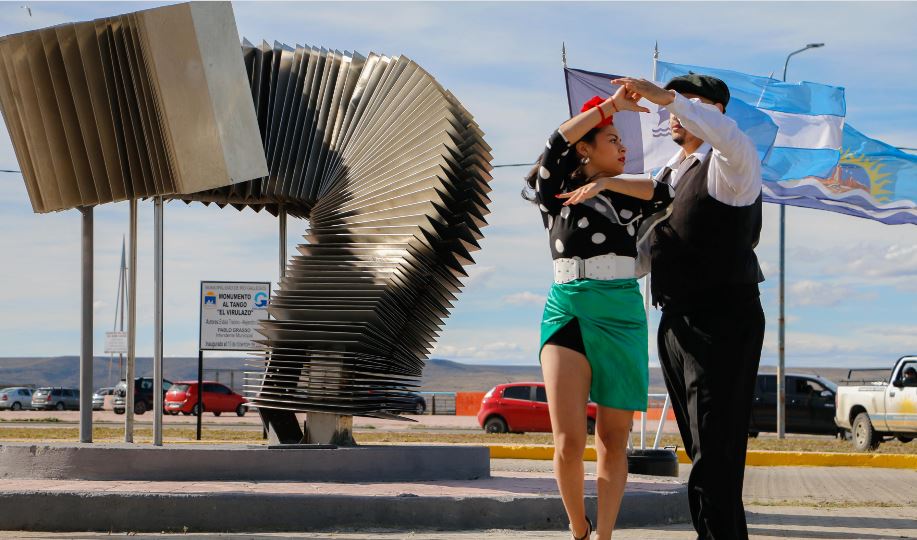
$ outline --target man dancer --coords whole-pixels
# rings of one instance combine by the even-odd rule
[[[743,540],[748,538],[742,495],[750,409],[764,334],[764,318],[757,285],[764,280],[753,248],[758,244],[761,225],[761,164],[753,143],[724,112],[729,100],[728,86],[717,78],[693,74],[672,79],[663,89],[646,80],[626,78],[612,81],[670,111],[672,138],[682,149],[656,177],[676,188],[669,219],[658,224],[649,237],[653,302],[663,310],[658,335],[659,357],[686,451],[693,462],[687,489],[693,523],[700,539]]]

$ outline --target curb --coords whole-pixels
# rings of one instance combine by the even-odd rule
[[[862,467],[904,469],[917,469],[917,454],[867,454],[812,452],[775,451],[747,451],[746,466],[777,467],[786,466],[837,467]],[[533,445],[488,445],[491,459],[516,459],[553,460],[553,447]],[[596,452],[594,448],[587,448],[584,452],[584,461],[596,461]],[[683,449],[677,449],[679,463],[690,464],[690,460]]]
[[[18,491],[0,493],[0,530],[60,531],[203,532],[273,532],[337,530],[343,527],[348,529],[451,530],[513,529],[561,530],[566,528],[567,519],[559,496],[458,497],[302,495],[229,493],[189,494],[68,492]],[[680,485],[663,491],[641,492],[625,492],[617,524],[621,527],[659,526],[690,521],[686,486]],[[596,497],[590,496],[585,500],[587,512],[596,515]]]

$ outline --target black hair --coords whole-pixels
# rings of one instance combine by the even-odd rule
[[[539,169],[544,156],[543,151],[535,161],[532,167],[524,177],[524,185],[521,194],[522,198],[530,202],[535,203],[535,188]],[[575,169],[571,172],[568,179],[564,179],[566,186],[572,186],[583,183],[585,179],[582,164],[578,164]],[[576,142],[585,142],[591,145],[595,143],[595,139],[602,128],[594,127]]]

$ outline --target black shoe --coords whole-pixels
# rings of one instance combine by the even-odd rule
[[[579,537],[573,536],[573,540],[589,540],[594,530],[593,525],[590,519],[585,515],[585,519],[587,523],[587,532],[583,536]],[[572,533],[572,526],[571,531]]]

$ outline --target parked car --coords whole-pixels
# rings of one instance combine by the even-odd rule
[[[68,409],[73,410],[79,410],[80,390],[75,388],[49,387],[43,387],[38,389],[33,393],[31,405],[33,409],[40,410],[45,409],[64,410]]]
[[[899,359],[893,368],[879,373],[875,370],[849,370],[847,378],[838,389],[835,421],[838,427],[850,431],[853,444],[857,451],[875,450],[885,440],[895,438],[906,443],[917,437],[917,371],[917,356],[906,356]],[[867,371],[874,373],[864,375],[859,374]]]
[[[15,411],[21,410],[25,408],[31,408],[33,389],[24,387],[10,387],[0,390],[0,409],[7,409]]]
[[[134,413],[138,415],[142,415],[148,410],[153,410],[153,396],[154,380],[149,377],[137,377],[134,382]],[[113,411],[117,414],[124,414],[127,386],[126,381],[121,380],[115,388],[113,394],[112,405]],[[162,391],[164,396],[169,388],[172,386],[172,382],[164,379]]]
[[[551,432],[551,424],[548,410],[545,384],[536,382],[518,382],[498,385],[485,394],[477,417],[480,426],[488,433],[520,432]],[[597,415],[597,404],[590,402],[586,405],[587,421],[587,433],[594,434],[595,429],[595,419]]]
[[[203,385],[204,389],[203,396],[203,408],[205,412],[212,412],[215,416],[219,416],[224,412],[235,412],[239,417],[244,416],[248,409],[247,402],[245,398],[219,382],[204,381]],[[195,415],[199,414],[198,405],[198,381],[181,381],[173,384],[166,394],[164,407],[167,413],[174,415],[181,413],[187,415],[191,414]]]
[[[424,397],[418,393],[414,392],[410,392],[410,396],[413,400],[413,404],[414,408],[413,412],[418,415],[422,415],[425,413],[427,406],[426,401]]]
[[[840,431],[834,421],[837,386],[834,382],[819,376],[806,374],[787,374],[785,378],[786,383],[785,398],[785,429],[786,433],[837,435]],[[777,388],[777,379],[775,374],[758,374],[754,393],[752,411],[749,427],[749,435],[755,437],[761,432],[776,432]]]
[[[92,405],[92,410],[103,410],[105,397],[113,394],[115,388],[108,387],[97,389],[93,394]]]

